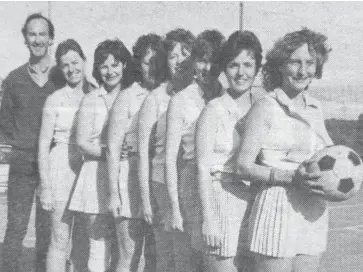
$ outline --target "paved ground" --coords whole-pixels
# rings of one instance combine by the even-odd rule
[[[328,245],[328,250],[324,255],[322,267],[322,272],[358,272],[363,271],[363,189],[357,196],[348,201],[340,203],[330,203],[330,227]],[[23,272],[33,272],[32,267],[32,261],[34,257],[35,232],[34,229],[34,210],[31,218],[30,227],[24,243],[23,257],[21,261],[23,265]],[[3,241],[4,234],[6,223],[6,196],[0,193],[0,241]],[[0,252],[2,244],[0,242]],[[1,258],[0,260],[0,268],[1,266]]]
[[[34,220],[35,210],[33,209],[31,218],[30,227],[28,228],[28,232],[25,240],[23,244],[23,257],[21,261],[23,268],[22,272],[33,272],[33,265],[32,267],[34,257],[35,235]],[[0,254],[2,249],[2,244],[5,233],[6,224],[7,220],[7,214],[6,197],[5,193],[0,193]],[[0,270],[2,266],[2,260],[0,255]]]

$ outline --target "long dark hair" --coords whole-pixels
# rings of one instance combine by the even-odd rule
[[[166,58],[167,58],[162,38],[158,35],[152,33],[140,36],[133,47],[133,74],[135,82],[142,82],[143,78],[141,66],[143,59],[147,53],[148,49],[152,50],[156,54],[151,60],[150,67],[152,71],[151,72],[155,78],[155,87],[161,83],[165,81],[167,72],[167,65]]]

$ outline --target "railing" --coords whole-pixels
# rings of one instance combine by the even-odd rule
[[[9,165],[9,160],[11,152],[11,146],[9,145],[4,144],[0,144],[0,193],[6,192],[7,188],[8,181]]]

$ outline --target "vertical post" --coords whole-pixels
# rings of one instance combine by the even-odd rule
[[[239,30],[242,31],[244,27],[243,23],[243,19],[244,5],[243,1],[242,0],[239,4]]]
[[[51,12],[52,4],[51,6],[51,1],[48,1],[48,19],[51,20],[51,14],[52,16]]]
[[[51,1],[48,1],[48,19],[51,20],[52,12],[52,6]],[[50,54],[52,53],[51,46],[48,48],[49,55]]]

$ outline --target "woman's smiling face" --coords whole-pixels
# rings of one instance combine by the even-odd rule
[[[282,74],[282,88],[286,91],[295,93],[299,93],[307,88],[315,76],[316,70],[316,56],[313,56],[309,51],[308,45],[304,44],[295,50],[281,67],[280,70]]]
[[[235,91],[235,92],[242,93],[251,88],[252,85],[255,79],[256,73],[256,62],[254,58],[253,53],[249,50],[242,50],[237,57],[236,57],[231,61],[227,64],[225,71],[226,76],[229,84],[229,88]]]
[[[121,82],[123,75],[124,64],[120,61],[116,60],[114,56],[111,53],[107,58],[99,67],[99,69],[103,83],[108,87],[110,88],[114,87]]]
[[[70,86],[74,86],[78,84],[83,80],[84,74],[84,61],[81,56],[77,52],[73,50],[69,50],[66,54],[62,55],[60,59],[60,69],[61,69],[66,80]]]
[[[185,46],[180,43],[176,43],[173,49],[168,54],[168,65],[169,71],[171,76],[174,76],[178,71],[180,67],[180,64],[184,62],[190,55],[191,53]]]

